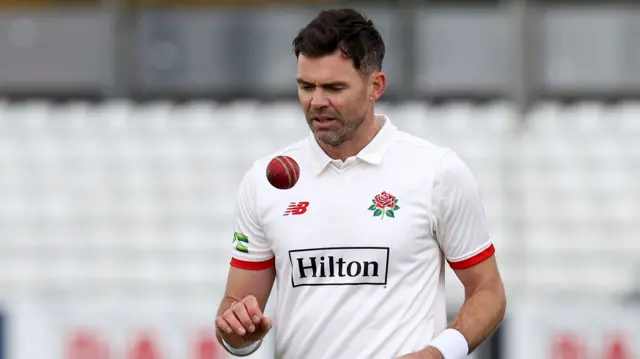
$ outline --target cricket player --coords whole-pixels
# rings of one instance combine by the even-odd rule
[[[323,11],[300,32],[293,42],[297,63],[298,96],[310,130],[310,136],[276,153],[292,157],[300,166],[298,183],[289,190],[276,189],[266,180],[265,169],[272,156],[257,161],[241,180],[234,223],[235,231],[226,291],[216,318],[218,341],[234,356],[246,356],[257,350],[266,334],[275,327],[275,357],[281,359],[443,359],[463,359],[493,333],[504,317],[506,300],[477,184],[469,169],[454,152],[398,130],[387,115],[375,113],[374,106],[385,90],[386,76],[381,70],[385,49],[384,43],[373,23],[352,9]],[[465,301],[455,320],[449,326],[447,322],[444,275],[445,265],[450,265],[465,288]],[[275,281],[278,293],[275,318],[268,318],[263,313]]]

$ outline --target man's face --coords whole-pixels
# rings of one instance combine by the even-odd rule
[[[353,138],[357,130],[363,122],[370,108],[367,79],[355,69],[351,61],[343,56],[342,52],[338,51],[330,55],[319,58],[311,58],[300,55],[298,59],[297,71],[298,95],[309,126],[318,141],[327,145],[335,147]]]

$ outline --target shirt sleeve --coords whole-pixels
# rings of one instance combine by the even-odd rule
[[[255,192],[256,188],[252,169],[246,173],[241,182],[237,196],[233,224],[234,233],[233,238],[231,265],[239,268],[251,270],[261,270],[269,268],[275,264],[275,258],[261,225],[255,209]]]
[[[476,180],[468,167],[455,152],[450,151],[445,154],[435,177],[433,193],[433,207],[436,214],[435,223],[435,230],[437,239],[447,261],[452,269],[456,270],[468,268],[480,263],[494,255],[495,249],[490,238],[487,221],[478,185]]]

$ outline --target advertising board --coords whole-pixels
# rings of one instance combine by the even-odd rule
[[[516,305],[508,312],[508,320],[505,324],[503,346],[505,358],[532,359],[638,359],[640,347],[640,308],[615,306],[602,304],[598,305],[582,305],[570,302],[537,304],[533,303]]]

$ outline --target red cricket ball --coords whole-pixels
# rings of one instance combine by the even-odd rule
[[[270,184],[276,188],[283,190],[292,188],[298,181],[300,174],[300,169],[298,163],[292,158],[288,156],[276,156],[269,163],[266,170],[266,176]]]

